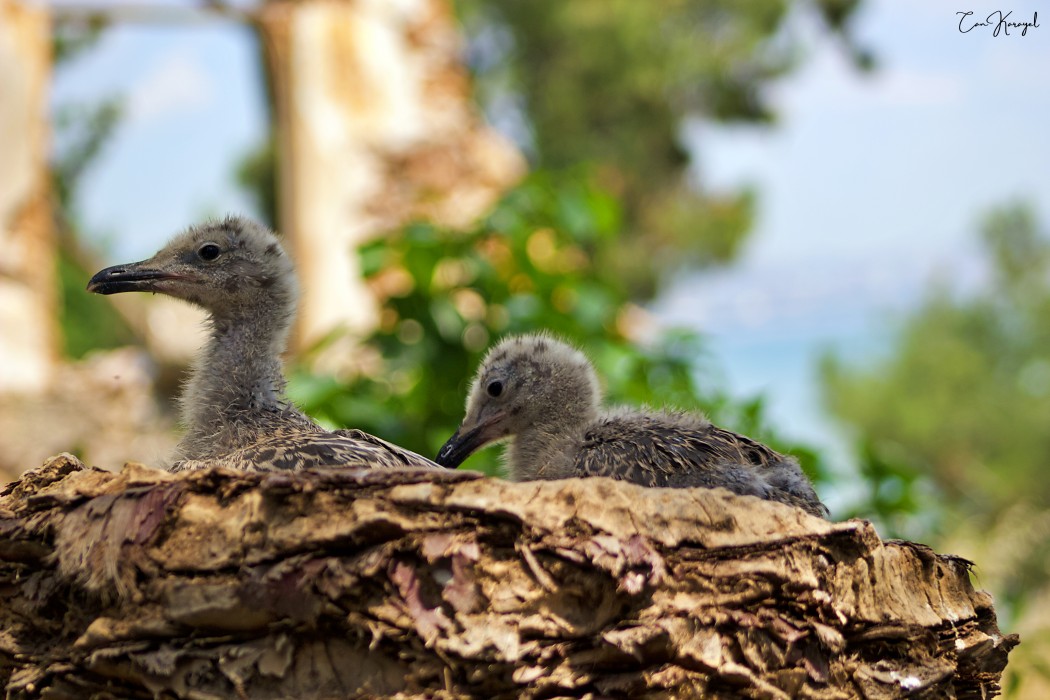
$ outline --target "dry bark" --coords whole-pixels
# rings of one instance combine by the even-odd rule
[[[663,697],[856,698],[993,696],[1015,637],[1000,635],[990,597],[971,588],[967,562],[909,542],[882,542],[866,521],[825,522],[791,507],[719,491],[648,489],[601,478],[515,484],[463,472],[338,470],[309,473],[162,472],[131,464],[118,474],[87,468],[63,454],[0,491],[0,677],[10,697],[77,697],[297,698],[381,695],[440,697]]]

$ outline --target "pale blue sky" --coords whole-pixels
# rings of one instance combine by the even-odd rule
[[[260,142],[267,130],[267,116],[256,45],[249,30],[231,22],[214,21],[171,27],[140,25],[117,26],[104,34],[97,47],[58,69],[52,102],[63,103],[81,99],[92,103],[101,95],[125,95],[126,118],[86,179],[78,204],[89,231],[105,236],[114,260],[145,257],[175,231],[203,215],[251,209],[235,187],[232,176],[238,158]]]
[[[715,189],[754,184],[762,196],[758,224],[739,262],[726,271],[677,279],[657,306],[662,319],[696,325],[709,335],[734,393],[767,395],[776,424],[797,436],[826,445],[834,433],[820,411],[814,362],[824,348],[837,348],[844,357],[868,363],[891,345],[893,323],[914,305],[935,278],[965,291],[981,284],[983,272],[977,253],[976,222],[990,206],[1020,197],[1034,203],[1043,221],[1050,225],[1050,22],[1022,37],[958,32],[956,10],[974,9],[981,16],[991,4],[936,0],[877,0],[868,3],[856,26],[858,36],[877,53],[880,69],[871,76],[858,76],[829,41],[815,44],[805,68],[776,89],[782,120],[776,129],[726,128],[695,125],[688,132],[702,158],[697,168],[704,184]],[[1013,6],[1016,18],[1026,14],[1019,2]],[[1028,1],[1027,18],[1038,4]]]
[[[761,198],[758,224],[738,264],[727,270],[674,280],[654,308],[662,321],[693,326],[708,334],[728,387],[738,395],[766,394],[776,423],[792,435],[826,445],[834,442],[833,430],[820,412],[813,366],[819,352],[832,346],[856,361],[869,361],[890,345],[892,321],[914,305],[935,276],[967,289],[982,283],[974,236],[976,219],[991,205],[1019,197],[1033,202],[1045,223],[1050,220],[1050,22],[1025,36],[993,37],[988,30],[959,34],[956,11],[973,9],[978,17],[999,7],[969,0],[869,0],[854,29],[861,42],[875,50],[880,68],[871,76],[858,75],[832,42],[815,37],[804,67],[774,90],[782,119],[775,128],[726,128],[694,123],[682,130],[698,153],[697,176],[711,189],[755,185]],[[128,118],[88,179],[79,203],[88,229],[110,240],[107,263],[146,257],[174,230],[205,214],[251,210],[231,182],[235,161],[264,136],[266,118],[255,45],[246,30],[232,23],[214,22],[169,28],[125,26],[108,32],[97,48],[60,70],[53,94],[56,103],[112,92],[128,96]],[[1013,3],[1014,17],[1031,17],[1038,0]]]

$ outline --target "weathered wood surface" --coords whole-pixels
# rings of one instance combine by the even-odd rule
[[[787,506],[718,491],[648,489],[603,479],[514,484],[462,472],[340,470],[310,473],[162,472],[131,464],[118,474],[88,468],[61,455],[0,491],[0,679],[10,697],[308,698],[389,695],[429,697],[981,698],[994,695],[1014,637],[1000,635],[989,596],[971,587],[967,563],[908,542],[882,542],[866,522],[829,523]]]

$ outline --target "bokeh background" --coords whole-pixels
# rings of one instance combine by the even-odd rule
[[[1040,4],[895,0],[573,0],[306,0],[299,2],[40,3],[0,1],[0,151],[30,144],[25,168],[41,170],[32,217],[11,203],[20,160],[0,167],[0,312],[8,379],[0,389],[0,466],[10,477],[63,449],[110,469],[130,458],[160,465],[175,439],[170,397],[200,337],[194,312],[153,299],[101,299],[82,291],[90,274],[103,266],[147,257],[178,229],[209,216],[245,211],[285,233],[303,275],[304,306],[289,363],[292,396],[326,425],[358,427],[432,455],[460,419],[465,387],[485,348],[503,334],[548,327],[580,343],[596,361],[611,401],[689,407],[798,456],[837,518],[869,517],[884,537],[907,537],[976,561],[975,584],[994,592],[1003,630],[1022,634],[1004,684],[1007,698],[1050,696],[1050,436],[1050,136],[1050,28],[960,31],[960,11],[1013,11],[1012,19],[1029,22]],[[496,449],[472,457],[467,467],[494,471]],[[17,355],[37,338],[44,364]],[[19,130],[18,109],[41,131]]]

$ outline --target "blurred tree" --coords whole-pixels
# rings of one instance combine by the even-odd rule
[[[134,337],[130,328],[111,305],[96,303],[83,292],[85,281],[99,267],[90,251],[83,246],[80,232],[81,226],[75,205],[77,191],[90,167],[114,134],[122,115],[122,99],[112,96],[88,103],[62,104],[56,107],[52,124],[55,134],[55,147],[51,165],[51,179],[58,244],[57,272],[60,289],[60,318],[65,356],[79,358],[93,349],[118,347],[132,342]],[[53,52],[56,73],[80,54],[95,45],[105,26],[99,19],[93,19],[85,23],[58,23],[53,40]]]
[[[370,282],[384,304],[381,327],[364,343],[372,352],[359,377],[348,381],[296,372],[291,392],[307,410],[334,425],[356,425],[431,455],[459,423],[467,384],[486,346],[502,334],[548,327],[584,345],[607,380],[611,400],[640,403],[659,398],[660,403],[707,410],[715,420],[799,454],[809,471],[823,475],[819,455],[768,434],[760,401],[736,402],[696,383],[703,349],[696,335],[674,332],[638,347],[633,328],[641,311],[630,302],[645,301],[656,291],[656,279],[677,265],[727,261],[750,227],[754,195],[748,191],[715,198],[701,193],[688,180],[689,155],[678,138],[686,119],[771,121],[763,89],[795,66],[799,47],[788,40],[788,2],[773,0],[743,5],[727,2],[655,2],[499,3],[465,0],[457,5],[470,37],[470,56],[483,102],[496,122],[509,123],[499,111],[508,101],[522,107],[514,113],[524,127],[538,170],[471,232],[451,232],[420,224],[369,246],[361,253]],[[859,2],[804,2],[804,6],[841,37]],[[244,160],[241,182],[259,189],[269,160],[264,147]],[[474,457],[468,467],[494,469],[493,450]]]
[[[690,155],[681,138],[686,121],[771,122],[775,117],[765,89],[796,67],[801,50],[796,31],[800,16],[814,17],[842,39],[862,68],[870,65],[870,58],[850,43],[847,26],[860,0],[764,0],[742,3],[731,0],[579,0],[569,3],[552,0],[461,0],[458,4],[471,40],[469,58],[477,80],[480,99],[492,119],[514,134],[540,168],[560,168],[583,162],[596,164],[602,183],[623,201],[626,223],[620,245],[602,252],[601,265],[617,269],[633,298],[651,298],[664,271],[672,266],[717,264],[732,259],[751,226],[756,195],[748,191],[714,195],[689,179]]]
[[[245,154],[236,167],[236,180],[241,189],[252,199],[260,219],[273,229],[277,227],[277,185],[275,176],[277,168],[277,148],[272,133],[261,145]]]
[[[813,18],[839,39],[858,67],[869,69],[873,59],[850,39],[849,24],[861,0],[761,0],[744,4],[727,0],[576,0],[570,4],[553,0],[458,0],[456,7],[468,33],[468,61],[474,73],[478,97],[493,122],[514,136],[540,169],[558,169],[591,162],[602,185],[623,202],[625,223],[619,245],[601,251],[600,266],[617,270],[634,300],[650,299],[668,270],[685,265],[700,266],[731,261],[751,227],[756,203],[755,191],[708,194],[690,176],[691,155],[681,141],[687,121],[708,119],[725,122],[771,122],[776,119],[765,89],[798,66],[802,42],[794,38],[800,17]],[[244,156],[237,178],[256,201],[262,217],[274,222],[274,146],[269,139]]]
[[[1043,698],[1050,690],[1050,607],[1050,483],[1044,478],[1050,447],[1050,288],[1050,240],[1027,205],[1011,204],[992,210],[983,221],[981,235],[990,275],[980,292],[963,298],[941,287],[933,290],[924,304],[903,322],[895,350],[877,366],[865,369],[850,368],[834,357],[826,357],[822,366],[824,399],[829,410],[862,437],[861,480],[869,489],[866,501],[858,505],[857,513],[878,520],[883,535],[925,539],[980,562],[979,585],[993,591],[1005,629],[1020,632],[1025,643],[1012,657],[1007,681],[1013,697]]]
[[[752,192],[716,198],[696,193],[687,178],[688,154],[678,141],[686,118],[767,121],[773,118],[762,89],[794,67],[798,47],[782,40],[788,23],[787,0],[769,0],[742,7],[729,2],[596,2],[523,4],[466,0],[457,5],[469,31],[473,67],[490,114],[505,97],[520,101],[538,170],[470,231],[448,231],[421,222],[363,248],[363,269],[383,306],[380,326],[363,342],[359,372],[355,377],[320,376],[308,372],[309,356],[294,370],[289,392],[305,410],[333,426],[357,426],[421,452],[433,455],[459,422],[466,388],[485,348],[500,335],[546,327],[584,345],[607,381],[610,400],[643,403],[659,397],[659,404],[706,410],[714,420],[799,455],[805,467],[819,479],[826,473],[819,455],[803,446],[786,444],[766,428],[761,401],[734,401],[715,390],[697,386],[703,347],[695,334],[670,332],[637,344],[643,312],[631,303],[648,299],[656,290],[655,280],[673,265],[729,260],[751,224]],[[275,222],[273,189],[275,161],[272,139],[244,157],[236,175],[266,218]],[[858,1],[806,1],[805,5],[842,38]],[[468,467],[495,470],[495,450],[473,456]]]
[[[498,336],[547,328],[585,347],[606,382],[610,401],[637,404],[655,401],[662,405],[705,410],[717,421],[799,455],[806,470],[820,478],[826,472],[818,455],[804,446],[787,444],[766,427],[760,400],[739,402],[697,383],[705,353],[697,335],[677,330],[646,339],[646,313],[631,303],[628,289],[616,271],[600,267],[598,260],[622,239],[622,207],[582,169],[557,176],[539,171],[509,193],[487,218],[470,231],[448,231],[419,223],[362,250],[363,265],[371,287],[383,303],[381,325],[365,343],[362,375],[348,380],[308,374],[302,367],[293,374],[291,394],[308,412],[333,426],[354,425],[431,456],[453,432],[462,416],[466,390],[484,351]],[[471,457],[466,467],[494,472],[497,452],[489,449]]]
[[[934,290],[920,309],[904,322],[896,350],[880,366],[866,370],[850,369],[831,356],[823,362],[824,397],[830,410],[869,441],[867,464],[884,464],[871,483],[875,502],[886,494],[899,493],[895,505],[914,510],[929,503],[906,495],[924,476],[933,481],[948,506],[963,513],[994,516],[1018,501],[1050,508],[1050,484],[1041,478],[1050,449],[1050,434],[1044,429],[1050,420],[1050,240],[1041,233],[1031,209],[1018,203],[996,209],[987,216],[980,231],[991,273],[988,287],[972,297],[960,299],[942,287]]]

